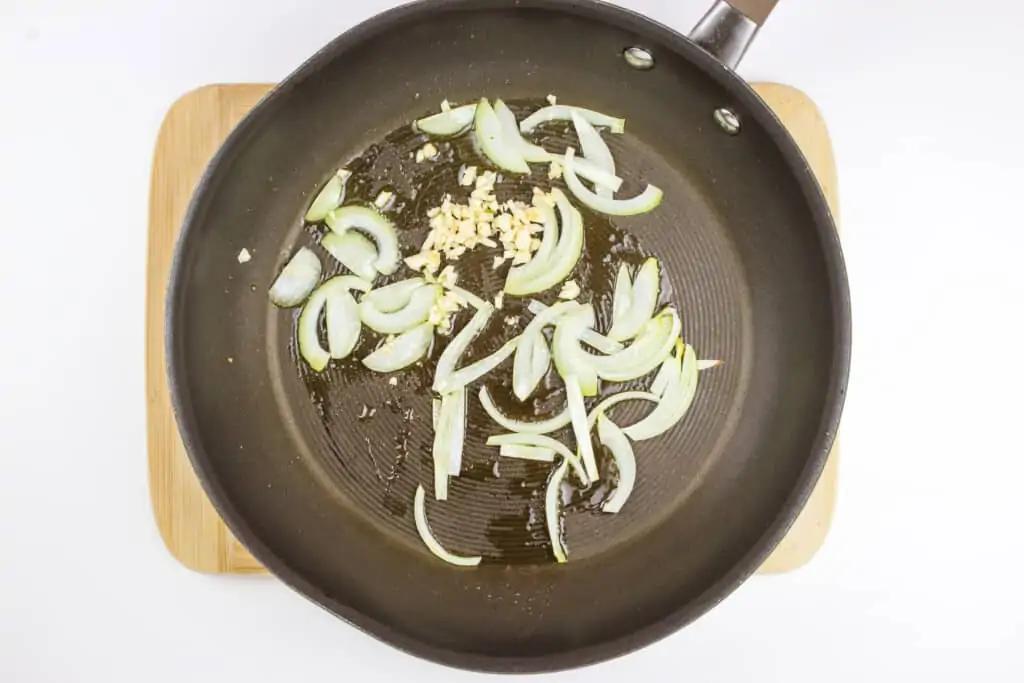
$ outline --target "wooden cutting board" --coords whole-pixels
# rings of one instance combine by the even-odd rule
[[[175,242],[188,202],[205,166],[236,123],[261,99],[271,86],[262,84],[207,85],[184,95],[169,109],[158,135],[151,178],[149,224],[147,295],[147,392],[149,487],[158,528],[171,554],[188,568],[207,573],[261,573],[266,571],[229,532],[204,493],[189,462],[172,413],[165,368],[164,325],[165,293]],[[838,215],[835,163],[831,143],[823,120],[815,104],[799,90],[776,84],[753,85],[790,130],[817,175],[834,213]],[[838,443],[811,499],[786,537],[759,571],[780,572],[795,569],[808,561],[822,545],[831,523],[837,483]]]

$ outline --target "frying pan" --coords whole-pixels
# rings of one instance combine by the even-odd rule
[[[732,70],[775,3],[769,0],[733,0],[716,4],[688,38],[629,11],[588,0],[426,0],[381,14],[336,38],[275,88],[236,128],[209,166],[194,196],[177,246],[169,290],[166,344],[173,401],[184,443],[208,495],[233,532],[266,567],[297,591],[359,628],[407,652],[445,664],[487,671],[546,671],[586,665],[641,647],[691,622],[729,594],[757,568],[790,526],[816,483],[836,431],[847,380],[850,340],[848,287],[838,238],[823,196],[797,146],[764,103]],[[298,245],[317,245],[316,231],[301,220],[309,200],[335,168],[347,164],[354,172],[350,201],[370,200],[383,188],[395,190],[404,254],[412,253],[424,234],[425,211],[445,192],[459,192],[453,173],[415,163],[410,153],[425,140],[411,132],[409,122],[436,110],[439,102],[502,96],[521,114],[548,96],[627,118],[627,133],[610,140],[627,197],[652,181],[665,191],[663,204],[650,214],[613,220],[588,212],[585,255],[574,275],[606,324],[615,267],[656,253],[663,263],[665,300],[678,305],[687,342],[724,365],[702,374],[699,394],[688,417],[665,436],[636,444],[639,475],[633,497],[618,516],[590,512],[585,501],[565,515],[569,563],[552,562],[539,505],[548,470],[543,464],[500,462],[483,441],[498,429],[472,400],[463,470],[446,503],[427,502],[431,525],[449,550],[485,557],[477,569],[453,568],[429,554],[415,533],[410,503],[418,482],[431,489],[430,361],[397,375],[396,387],[347,361],[314,374],[295,356],[294,312],[270,306],[265,292]],[[524,406],[509,399],[507,370],[487,380],[502,409],[545,415],[562,408],[559,389]],[[493,293],[502,273],[491,273],[488,258],[458,262],[461,285]],[[500,323],[473,342],[467,362],[494,350],[509,332]],[[553,125],[542,142],[561,150],[572,136]],[[519,300],[500,311],[511,329],[525,314]],[[644,409],[623,403],[614,418],[628,423]],[[512,197],[528,188],[509,179],[497,190]],[[364,334],[356,359],[380,341]],[[254,258],[243,266],[235,258],[244,247]],[[473,154],[453,143],[450,155]]]

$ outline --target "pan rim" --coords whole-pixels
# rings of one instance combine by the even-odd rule
[[[823,417],[815,443],[798,481],[773,521],[736,564],[695,599],[674,609],[668,616],[615,639],[557,653],[533,657],[493,656],[434,646],[408,636],[357,609],[336,602],[262,542],[239,513],[217,480],[209,475],[205,464],[211,460],[197,439],[197,421],[189,402],[177,329],[187,265],[183,261],[184,246],[200,222],[201,199],[209,190],[219,169],[241,145],[280,95],[316,73],[322,66],[363,39],[423,14],[460,9],[509,9],[509,3],[498,0],[419,0],[378,14],[345,31],[315,53],[266,94],[234,128],[208,164],[193,193],[176,242],[165,302],[165,353],[171,402],[186,453],[204,490],[232,533],[272,574],[302,596],[374,638],[411,655],[455,668],[494,673],[542,673],[578,668],[617,658],[652,644],[685,627],[724,600],[756,571],[791,527],[812,492],[828,457],[841,418],[849,376],[852,328],[850,296],[844,257],[831,211],[809,164],[777,116],[745,81],[678,32],[639,13],[597,0],[517,0],[516,6],[543,8],[613,23],[651,36],[684,58],[725,89],[766,132],[779,151],[803,193],[816,226],[831,290],[833,347],[832,364]]]

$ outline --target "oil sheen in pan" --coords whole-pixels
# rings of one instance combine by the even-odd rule
[[[479,383],[470,387],[468,424],[462,475],[451,480],[449,500],[438,504],[432,498],[432,465],[431,386],[435,361],[451,337],[437,336],[428,360],[394,374],[398,383],[392,386],[386,377],[369,371],[358,361],[379,345],[381,336],[364,328],[357,348],[349,359],[334,362],[322,373],[313,372],[299,359],[292,334],[289,355],[310,396],[308,405],[294,406],[298,420],[306,422],[315,439],[311,449],[332,478],[372,521],[418,544],[410,507],[415,489],[420,482],[428,489],[428,515],[436,537],[453,553],[482,555],[485,561],[526,564],[553,562],[543,515],[543,495],[551,465],[498,458],[498,449],[484,445],[488,436],[505,431],[491,421],[475,399]],[[447,194],[464,203],[472,190],[457,183],[459,167],[472,164],[482,171],[492,166],[475,150],[470,134],[432,143],[440,150],[435,160],[416,162],[414,153],[429,139],[405,125],[343,165],[352,171],[345,203],[371,203],[383,189],[395,193],[388,215],[398,227],[403,258],[417,252],[427,233],[427,211]],[[612,293],[619,262],[638,267],[650,254],[634,235],[616,227],[608,217],[594,213],[574,202],[583,214],[586,227],[583,257],[571,276],[581,287],[580,301],[594,303],[600,330],[610,325]],[[511,396],[511,359],[483,379],[502,412],[517,419],[542,419],[560,412],[565,404],[563,386],[553,371],[530,400],[521,404]],[[595,512],[614,485],[615,470],[610,458],[599,447],[598,454],[605,478],[589,490],[566,495],[569,556],[607,546],[607,538],[573,537],[571,517]],[[464,364],[487,355],[524,328],[532,316],[525,308],[530,298],[507,297],[482,334],[470,346]],[[497,250],[479,246],[453,262],[462,286],[490,300],[501,290],[509,265],[491,267]],[[565,187],[563,181],[548,179],[548,166],[537,164],[529,177],[503,173],[494,189],[500,201],[518,199],[529,202],[534,188]],[[548,125],[537,141],[551,151],[577,144],[568,124]],[[341,271],[341,267],[317,245],[323,226],[308,226],[310,242],[325,265],[325,278]],[[619,406],[613,414],[626,425],[640,418],[650,406],[632,401]],[[603,386],[602,395],[588,401],[588,408],[607,394],[649,386],[647,377],[632,382]],[[509,102],[518,117],[543,105],[543,101]],[[626,173],[621,196],[631,196],[643,187]],[[376,280],[376,287],[414,275],[404,266],[394,275]],[[664,267],[662,271],[662,305],[674,299]],[[455,320],[456,333],[467,322],[473,311],[464,309]],[[534,297],[549,304],[555,300],[557,289]],[[551,435],[572,445],[570,429]],[[638,461],[643,459],[644,444],[637,444]]]

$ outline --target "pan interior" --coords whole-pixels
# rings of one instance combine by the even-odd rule
[[[402,11],[345,35],[243,123],[196,197],[179,250],[170,316],[176,400],[191,456],[229,525],[262,561],[324,606],[396,644],[441,661],[477,668],[527,670],[565,666],[612,655],[697,615],[721,595],[708,594],[724,575],[753,571],[751,552],[781,515],[817,452],[834,362],[833,301],[816,219],[756,100],[728,89],[694,64],[689,46],[627,13],[605,8],[502,7],[484,1]],[[430,167],[410,155],[423,140],[407,128],[412,120],[436,110],[442,98],[464,103],[485,96],[510,100],[520,112],[540,105],[550,92],[562,103],[581,105],[627,118],[627,134],[609,137],[627,197],[651,181],[666,191],[664,203],[650,215],[611,219],[586,212],[586,258],[574,276],[606,320],[616,268],[656,254],[663,265],[663,298],[681,311],[684,338],[705,358],[720,358],[725,365],[702,374],[699,395],[685,421],[661,438],[636,444],[639,475],[634,495],[619,515],[601,515],[581,507],[567,516],[568,565],[551,563],[540,499],[548,466],[499,460],[482,441],[501,430],[480,410],[473,389],[463,476],[453,481],[449,503],[427,502],[436,536],[454,552],[485,556],[478,570],[457,570],[431,557],[416,536],[410,506],[416,484],[431,485],[431,363],[399,373],[397,386],[346,361],[317,376],[296,359],[294,313],[271,307],[265,291],[295,247],[317,242],[300,218],[319,185],[340,165],[355,171],[349,198],[371,201],[382,188],[395,191],[404,252],[412,254],[426,232],[426,211],[446,192],[465,200],[454,171],[474,154],[463,141],[441,145],[446,160]],[[485,380],[497,402],[513,416],[556,413],[564,403],[557,387],[525,407],[511,400],[509,363]],[[519,331],[530,315],[511,297],[468,354],[479,358]],[[490,253],[459,259],[460,285],[495,294],[505,272],[490,269]],[[656,68],[637,72],[622,59],[623,48],[640,44],[656,55]],[[714,124],[713,111],[731,106],[743,122],[742,134],[729,137]],[[570,138],[564,126],[546,128],[548,149],[561,149]],[[523,180],[501,182],[498,198],[525,197]],[[613,416],[626,424],[644,413],[642,405],[624,405]],[[356,359],[380,340],[364,333]],[[538,168],[532,181],[548,187],[547,170]],[[242,247],[253,253],[249,264],[235,260]]]

